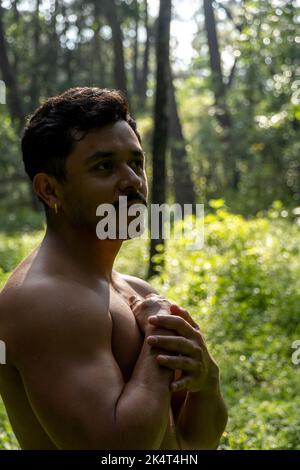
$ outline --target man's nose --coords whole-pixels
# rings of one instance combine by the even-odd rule
[[[125,164],[122,167],[120,174],[119,186],[122,191],[127,190],[125,189],[131,188],[140,189],[142,185],[142,179],[129,165]]]

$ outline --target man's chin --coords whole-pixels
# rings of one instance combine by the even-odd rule
[[[144,234],[145,228],[144,224],[141,228],[141,223],[130,227],[130,223],[134,221],[136,217],[134,216],[129,216],[127,223],[125,227],[121,227],[117,224],[116,228],[111,228],[110,230],[106,230],[102,233],[96,232],[98,239],[104,240],[117,241],[115,240],[124,241],[129,240],[141,237]]]

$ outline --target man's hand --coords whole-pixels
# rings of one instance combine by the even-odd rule
[[[170,308],[172,304],[162,296],[153,293],[149,293],[143,300],[137,296],[131,296],[129,299],[129,303],[136,320],[141,331],[145,334],[147,329],[149,330],[149,318],[154,315],[159,314],[171,315]]]
[[[171,304],[170,309],[172,315],[168,315],[159,313],[149,318],[149,323],[157,328],[161,328],[173,331],[176,335],[163,336],[159,335],[152,335],[147,338],[147,342],[153,347],[165,351],[164,355],[160,353],[157,357],[159,364],[170,369],[183,371],[180,379],[174,380],[171,384],[171,390],[175,392],[182,390],[193,392],[204,392],[215,391],[219,384],[219,370],[216,363],[208,351],[204,338],[198,326],[191,317],[187,311],[175,304]]]
[[[173,381],[170,389],[174,392],[184,390],[193,392],[202,391],[207,391],[216,389],[219,383],[219,370],[216,363],[208,351],[204,338],[198,326],[186,310],[170,302],[162,296],[154,294],[148,294],[144,300],[140,299],[136,296],[133,296],[129,299],[131,308],[134,314],[138,324],[143,333],[149,330],[150,325],[157,328],[151,330],[151,335],[147,339],[148,344],[159,351],[157,358],[160,365],[176,371],[182,370],[181,377]]]

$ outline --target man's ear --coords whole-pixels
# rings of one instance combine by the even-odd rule
[[[41,198],[50,209],[54,209],[55,203],[58,208],[61,204],[59,194],[58,182],[55,178],[45,173],[39,173],[34,176],[33,183],[33,188],[38,197]]]

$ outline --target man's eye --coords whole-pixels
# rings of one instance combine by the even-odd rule
[[[133,160],[133,162],[132,162],[134,166],[135,166],[139,169],[143,169],[144,165],[144,164],[143,160],[139,159],[135,159],[137,160]]]
[[[113,167],[113,163],[109,161],[104,161],[106,162],[101,162],[96,165],[95,168],[95,169],[104,171],[108,171],[112,169]]]

